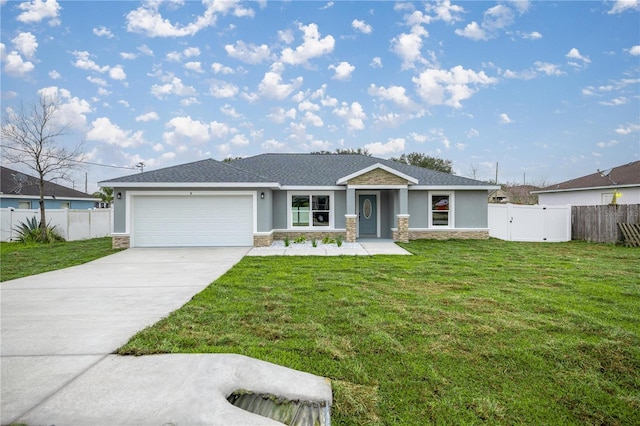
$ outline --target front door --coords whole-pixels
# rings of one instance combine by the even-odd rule
[[[377,237],[377,199],[376,195],[371,194],[367,195],[359,195],[359,237]]]

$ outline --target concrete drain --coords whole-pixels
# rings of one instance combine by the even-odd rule
[[[240,390],[233,393],[226,398],[231,404],[246,411],[272,419],[290,426],[330,426],[330,405],[325,401],[311,401],[289,400],[272,395]]]

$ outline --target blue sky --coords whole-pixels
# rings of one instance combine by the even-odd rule
[[[201,159],[249,156],[267,152],[305,152],[365,147],[372,155],[387,158],[415,151],[453,161],[455,174],[486,180],[493,179],[499,162],[499,182],[555,183],[640,159],[640,6],[638,1],[547,1],[327,2],[111,1],[1,0],[2,112],[36,101],[39,93],[56,94],[62,102],[61,114],[74,131],[64,143],[84,142],[86,167],[75,174],[75,188],[83,189],[86,172],[91,193],[98,181],[137,172],[127,169],[142,161],[149,170]]]

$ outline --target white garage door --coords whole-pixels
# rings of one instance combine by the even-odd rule
[[[251,196],[212,195],[214,196],[134,196],[133,201],[133,237],[132,246],[137,247],[160,247],[227,246],[253,246],[253,202]]]

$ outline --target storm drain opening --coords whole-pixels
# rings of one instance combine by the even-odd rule
[[[261,393],[255,393],[243,390],[237,390],[226,398],[231,404],[246,411],[272,419],[290,426],[330,426],[330,405],[325,401],[312,401],[290,400],[273,395]]]

